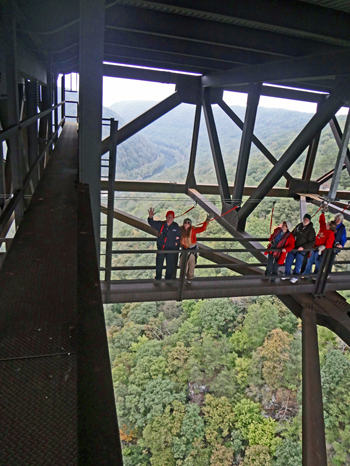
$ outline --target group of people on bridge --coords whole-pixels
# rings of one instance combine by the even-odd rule
[[[278,274],[279,267],[284,265],[285,270],[281,280],[289,280],[293,283],[297,282],[299,277],[303,278],[312,273],[312,267],[315,266],[314,274],[317,274],[321,264],[325,250],[335,248],[331,268],[335,257],[346,244],[346,231],[343,222],[344,216],[340,213],[335,215],[334,220],[326,222],[325,216],[326,206],[323,206],[319,221],[319,231],[316,235],[310,214],[305,214],[302,221],[293,230],[290,221],[283,221],[281,225],[276,228],[269,238],[270,243],[265,253],[268,257],[268,261],[265,274],[274,283]],[[157,250],[172,251],[180,249],[189,250],[185,272],[186,282],[188,286],[194,277],[194,272],[198,255],[197,234],[206,230],[210,220],[210,216],[199,226],[193,226],[191,218],[185,218],[181,227],[174,221],[175,215],[173,211],[167,211],[165,221],[154,220],[155,210],[151,207],[148,212],[148,224],[158,231],[157,243]],[[172,252],[157,254],[156,261],[156,270],[155,283],[161,280],[164,261],[166,261],[165,279],[170,280],[175,278],[178,255]],[[182,253],[180,257],[180,268],[185,257]],[[293,262],[294,268],[292,273]]]
[[[157,250],[176,250],[181,248],[192,251],[188,255],[185,274],[186,278],[186,284],[189,285],[194,277],[194,271],[198,255],[197,234],[205,231],[210,220],[210,216],[208,216],[201,226],[193,226],[191,218],[185,218],[181,227],[174,221],[175,215],[173,211],[166,212],[166,221],[157,221],[153,219],[154,215],[154,210],[151,206],[149,210],[148,224],[158,231],[157,246]],[[171,253],[165,253],[163,254],[157,254],[156,261],[156,272],[155,281],[161,281],[164,258],[166,262],[166,268],[165,279],[168,280],[175,278],[177,259],[177,254]],[[181,254],[180,261],[180,268],[185,257]]]
[[[279,267],[284,265],[285,269],[281,280],[289,280],[293,283],[296,283],[300,277],[305,278],[312,273],[312,268],[314,264],[315,266],[313,273],[317,274],[321,265],[324,255],[326,249],[335,249],[331,264],[332,269],[335,257],[345,245],[346,241],[346,230],[343,221],[344,217],[341,213],[337,213],[332,221],[326,222],[325,213],[327,206],[323,206],[321,214],[319,218],[319,230],[316,236],[314,227],[309,214],[305,214],[302,221],[292,230],[290,222],[286,221],[276,228],[270,237],[268,248],[274,250],[264,252],[268,257],[268,263],[266,269],[265,275],[270,277],[270,281],[274,282],[278,273]],[[294,268],[292,274],[292,268],[294,262]]]

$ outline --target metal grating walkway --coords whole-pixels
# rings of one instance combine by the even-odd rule
[[[121,464],[121,457],[111,375],[99,282],[88,186],[77,184],[78,172],[78,136],[76,123],[66,123],[42,178],[35,192],[0,271],[0,464],[8,466],[50,465],[65,466],[72,465]]]
[[[13,465],[45,465],[50,464],[71,465],[76,464],[77,452],[77,399],[76,395],[77,373],[76,363],[77,285],[76,233],[77,229],[77,198],[76,189],[78,153],[77,125],[73,123],[66,125],[15,237],[1,269],[0,306],[0,464]]]

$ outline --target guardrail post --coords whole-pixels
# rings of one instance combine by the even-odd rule
[[[61,102],[64,102],[65,100],[65,75],[63,74],[61,78]],[[65,122],[65,103],[63,103],[61,107],[61,119],[64,119],[63,126],[62,124],[62,129],[63,129]]]
[[[106,242],[105,271],[105,280],[109,282],[111,279],[112,253],[113,235],[113,223],[114,219],[113,215],[114,207],[114,187],[116,171],[117,140],[118,122],[111,118],[110,123],[110,139],[109,162],[108,185],[107,215]]]
[[[318,273],[313,292],[312,294],[315,296],[322,296],[326,285],[328,275],[331,271],[333,254],[334,254],[333,249],[326,249],[324,252],[323,259]]]
[[[188,259],[188,250],[184,250],[180,253],[183,254],[182,258],[180,259],[181,263],[180,272],[179,282],[177,296],[177,301],[181,301],[182,299],[183,290],[185,277]]]

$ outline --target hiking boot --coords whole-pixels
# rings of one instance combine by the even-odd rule
[[[291,283],[296,283],[298,280],[298,278],[296,277],[292,277],[290,280]]]
[[[281,278],[281,280],[290,280],[290,276],[288,275],[283,275]]]

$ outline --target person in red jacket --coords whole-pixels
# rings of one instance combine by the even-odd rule
[[[196,235],[206,230],[210,220],[210,217],[208,216],[202,226],[196,227],[192,226],[192,221],[190,218],[186,218],[180,228],[180,243],[183,249],[190,250],[194,251],[188,254],[188,259],[186,269],[186,284],[189,285],[194,277],[194,272],[196,264],[198,253],[197,237]],[[180,269],[183,259],[184,261],[184,254],[182,254],[180,258]]]
[[[305,275],[311,274],[313,264],[315,264],[315,268],[314,273],[317,274],[322,260],[322,253],[325,249],[329,249],[333,247],[335,239],[336,223],[333,221],[326,223],[324,211],[321,214],[319,219],[320,229],[316,237],[315,248],[317,249],[311,252],[302,278],[305,278],[304,274]]]
[[[269,239],[270,243],[269,242],[268,248],[275,249],[279,249],[279,251],[266,251],[264,255],[268,255],[268,263],[266,268],[265,275],[271,277],[270,280],[272,282],[276,282],[274,277],[278,275],[278,267],[284,264],[287,253],[293,249],[295,244],[295,240],[294,235],[290,233],[291,227],[290,222],[284,221],[280,226],[276,228],[272,234]]]

